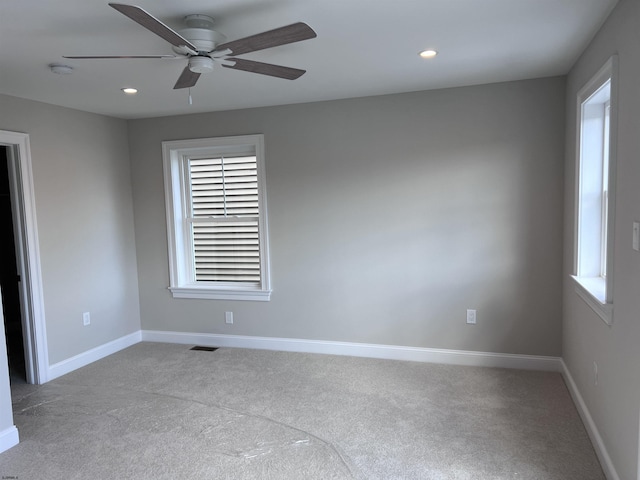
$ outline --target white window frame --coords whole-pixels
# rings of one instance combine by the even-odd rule
[[[574,264],[572,277],[576,285],[576,292],[598,315],[608,326],[613,324],[613,259],[615,204],[615,180],[617,124],[617,56],[612,56],[577,94],[576,129],[576,186],[574,240]],[[600,195],[594,206],[593,197],[589,197],[589,192],[593,194],[593,184],[590,191],[587,183],[593,178],[586,169],[597,169],[598,164],[600,169]],[[600,127],[600,123],[603,134],[600,138],[594,132]],[[608,169],[604,172],[604,166],[608,158]],[[596,127],[590,126],[589,118]],[[587,145],[589,141],[593,142],[591,146]],[[606,88],[608,83],[608,97]],[[604,134],[608,130],[608,136]]]
[[[223,300],[238,300],[269,301],[271,293],[269,263],[268,229],[264,149],[264,135],[251,135],[170,141],[162,142],[169,262],[170,290],[174,298],[189,298]],[[248,151],[255,152],[257,168],[259,212],[258,223],[259,227],[260,285],[233,285],[216,282],[196,282],[193,267],[193,248],[187,219],[190,202],[190,184],[185,165],[190,157],[216,156]]]

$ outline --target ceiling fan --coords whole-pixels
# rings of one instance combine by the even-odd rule
[[[138,6],[115,3],[109,3],[110,6],[170,43],[175,53],[180,56],[188,59],[188,64],[184,69],[173,88],[180,89],[194,87],[201,74],[213,71],[214,64],[218,63],[228,68],[293,80],[304,74],[305,70],[243,59],[235,56],[260,50],[310,39],[317,36],[314,30],[306,24],[301,22],[296,23],[225,43],[225,36],[213,30],[213,18],[198,14],[185,16],[185,28],[177,32],[166,25]],[[69,59],[157,58],[175,58],[177,55],[130,55],[128,56],[63,56]]]

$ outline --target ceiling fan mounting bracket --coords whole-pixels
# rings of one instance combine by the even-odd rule
[[[214,19],[209,16],[201,14],[192,14],[184,17],[184,22],[187,27],[192,28],[199,28],[212,30],[214,25]]]

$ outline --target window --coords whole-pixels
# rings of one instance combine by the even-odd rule
[[[613,287],[611,278],[613,219],[614,197],[615,135],[614,70],[616,58],[614,57],[588,82],[578,94],[577,189],[576,236],[574,271],[578,294],[596,311],[605,322],[611,325],[613,313]]]
[[[175,298],[192,298],[254,300],[270,300],[266,198],[264,172],[263,135],[242,136],[163,142],[163,150],[170,270],[170,290]]]

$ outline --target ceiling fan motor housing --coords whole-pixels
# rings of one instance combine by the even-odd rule
[[[188,28],[180,29],[178,33],[197,47],[197,52],[204,52],[208,53],[214,50],[216,46],[224,42],[227,38],[222,34],[213,29],[213,18],[205,15],[196,14],[185,17],[185,23]],[[181,54],[187,54],[187,51],[183,51],[181,47],[172,47],[175,52]]]

